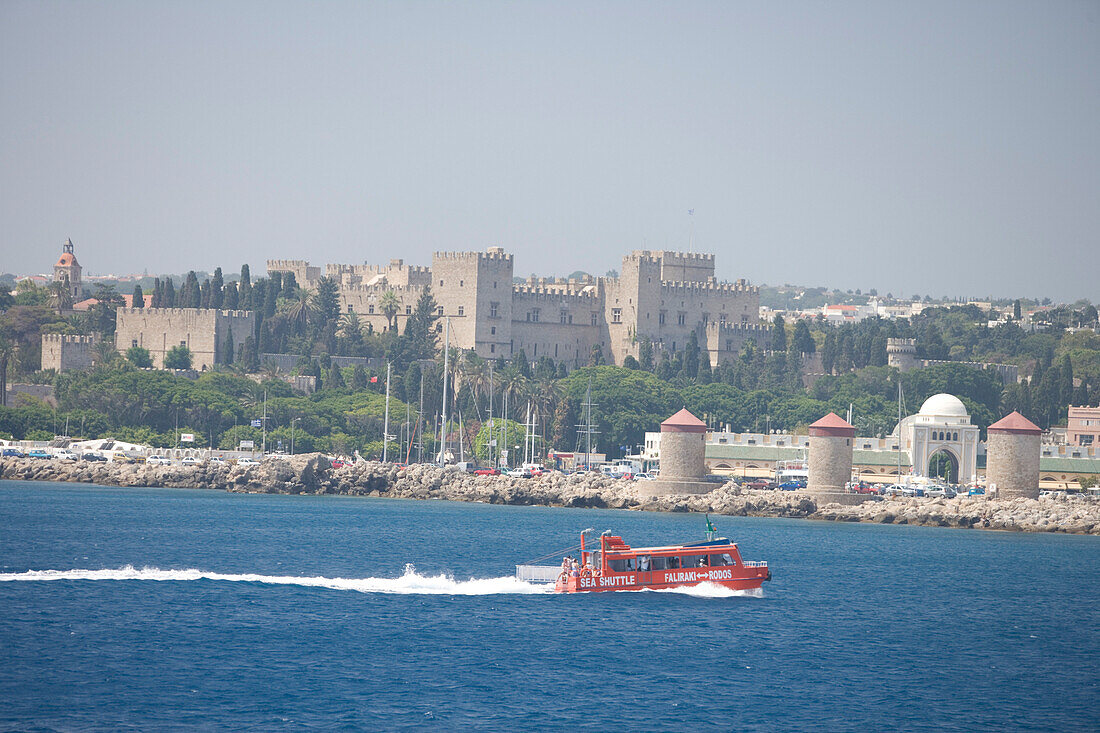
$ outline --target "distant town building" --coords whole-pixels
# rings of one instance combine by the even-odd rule
[[[97,335],[43,334],[41,346],[41,369],[52,369],[58,372],[77,370],[81,371],[91,369],[94,365],[94,349],[99,339]]]
[[[81,277],[82,269],[74,254],[74,246],[71,239],[67,239],[63,247],[63,252],[54,267],[54,280],[60,282],[68,281],[70,294],[74,301],[81,299],[83,289]]]
[[[403,260],[391,260],[389,265],[326,265],[325,274],[338,282],[341,312],[355,313],[374,330],[401,329],[428,285],[439,307],[438,315],[450,317],[452,345],[471,350],[486,358],[509,357],[522,350],[531,362],[545,356],[576,366],[587,364],[596,349],[607,363],[621,363],[628,355],[638,358],[643,340],[652,343],[655,353],[683,351],[693,332],[702,350],[708,354],[713,366],[738,355],[746,338],[764,339],[768,328],[759,318],[759,290],[745,281],[723,282],[716,280],[713,254],[639,250],[624,256],[619,277],[534,278],[514,283],[514,257],[497,246],[482,252],[435,252],[431,267],[405,265]],[[300,286],[315,288],[322,271],[300,260],[268,260],[268,272],[292,272]],[[392,293],[397,305],[395,313],[385,311],[386,292]]]
[[[227,335],[232,330],[235,354],[239,354],[246,339],[254,333],[255,317],[253,311],[179,308],[130,308],[120,307],[117,311],[115,346],[122,353],[135,346],[143,347],[150,352],[154,366],[163,367],[164,355],[176,345],[186,346],[191,352],[193,359],[192,368],[201,371],[224,361],[225,356],[223,352]]]
[[[1100,445],[1100,407],[1076,406],[1069,406],[1066,434],[1066,442],[1071,445],[1080,446]]]

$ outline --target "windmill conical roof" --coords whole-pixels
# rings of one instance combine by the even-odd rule
[[[809,426],[810,435],[821,436],[833,436],[854,437],[855,432],[855,428],[845,420],[834,413],[831,412]]]
[[[679,411],[661,423],[661,430],[664,432],[705,432],[706,428],[706,424],[685,408]]]
[[[1037,426],[1017,411],[1016,410],[995,423],[989,426],[988,431],[993,432],[1014,433],[1041,434],[1042,430]]]

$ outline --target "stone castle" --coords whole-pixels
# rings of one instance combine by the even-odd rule
[[[251,311],[184,308],[131,308],[119,307],[117,311],[115,346],[122,354],[135,345],[149,350],[154,367],[162,368],[165,354],[176,345],[186,346],[192,353],[192,368],[198,370],[208,369],[225,360],[224,350],[227,337],[232,332],[235,354],[239,354],[246,339],[253,334],[255,327],[255,314]]]
[[[430,286],[441,316],[449,316],[452,346],[473,350],[483,358],[510,357],[521,350],[532,361],[545,356],[576,366],[586,364],[597,347],[607,361],[621,364],[627,356],[638,357],[641,339],[649,339],[656,353],[683,350],[693,331],[713,366],[737,356],[746,338],[762,339],[768,326],[760,322],[758,289],[743,280],[722,283],[715,278],[714,254],[637,250],[623,257],[620,276],[576,279],[533,278],[514,283],[514,256],[495,246],[484,252],[435,252],[430,267],[406,265],[402,259],[391,260],[388,265],[326,265],[324,274],[338,282],[341,312],[357,314],[362,321],[379,331],[392,327],[382,309],[382,296],[391,291],[399,302],[392,326],[400,330],[425,288]],[[268,260],[267,272],[293,273],[299,285],[315,289],[322,269],[300,260]]]

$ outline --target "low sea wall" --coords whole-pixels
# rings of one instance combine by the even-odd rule
[[[646,496],[645,483],[588,474],[574,475],[551,474],[529,480],[504,476],[482,477],[429,465],[404,467],[364,461],[333,469],[326,458],[313,453],[284,460],[269,460],[258,466],[232,466],[206,463],[198,466],[167,466],[4,458],[0,462],[0,479],[91,483],[110,486],[191,488],[253,493],[332,494],[418,499],[436,499],[504,504],[629,509],[672,512],[709,512],[722,515],[780,517],[1038,532],[1056,532],[1100,535],[1100,500],[1059,494],[1032,499],[991,499],[981,496],[950,499],[899,497],[846,506],[800,492],[746,490],[731,482],[702,495]]]

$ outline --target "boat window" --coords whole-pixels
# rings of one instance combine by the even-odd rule
[[[664,570],[668,569],[667,557],[657,556],[652,558],[651,565],[652,570]]]
[[[608,560],[608,564],[611,570],[615,572],[624,572],[626,569],[626,560],[622,558],[612,558]]]
[[[636,559],[633,557],[629,557],[625,559],[625,569],[628,571],[634,571],[637,569],[636,564]]]
[[[725,566],[734,564],[733,560],[730,554],[726,553],[720,554],[712,554],[709,559],[711,567]]]
[[[704,566],[705,555],[687,555],[682,558],[684,568],[694,568]]]
[[[641,572],[649,572],[652,568],[651,556],[643,555],[637,557],[637,570]]]
[[[680,562],[680,558],[676,556],[667,557],[667,565],[668,569],[678,569],[681,567]]]

